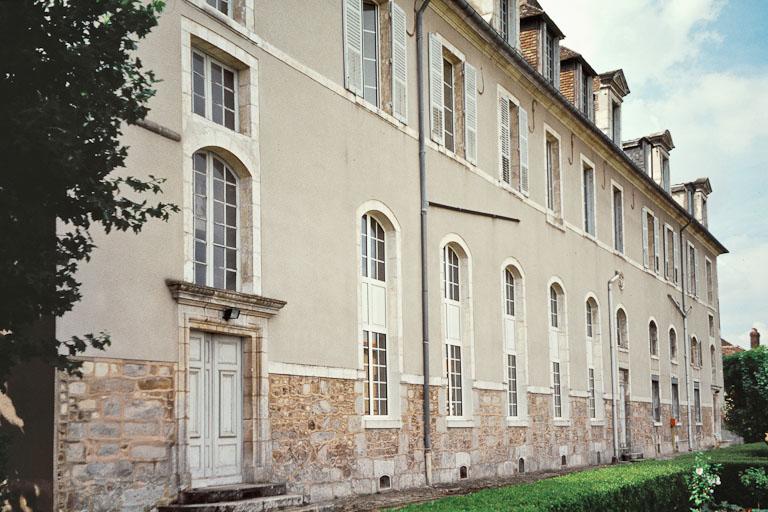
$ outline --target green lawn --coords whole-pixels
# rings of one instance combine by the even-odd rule
[[[399,510],[411,512],[432,511],[517,511],[524,512],[585,511],[594,512],[612,510],[618,511],[649,510],[687,510],[687,492],[683,479],[693,466],[694,454],[686,454],[667,461],[650,460],[642,462],[581,471],[536,482],[480,491],[469,495],[450,497],[427,503],[408,506]],[[760,465],[768,467],[768,445],[757,443],[708,451],[714,462],[723,465],[722,475],[723,485],[718,489],[719,498],[734,502],[747,500],[747,493],[738,481],[738,473],[747,467]]]

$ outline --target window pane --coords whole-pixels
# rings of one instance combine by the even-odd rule
[[[374,105],[378,105],[378,30],[377,9],[375,4],[371,2],[363,2],[362,36],[363,52],[363,96],[365,100]]]
[[[207,266],[202,263],[196,263],[195,266],[195,283],[199,285],[207,285]]]

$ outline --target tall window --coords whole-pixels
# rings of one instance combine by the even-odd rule
[[[193,50],[192,57],[193,112],[229,129],[236,130],[237,110],[237,71],[213,59],[207,55]]]
[[[689,285],[688,290],[690,295],[694,296],[698,296],[697,279],[697,255],[696,250],[693,245],[689,243],[688,246],[688,277]]]
[[[621,106],[617,101],[612,104],[611,116],[612,114],[612,139],[615,144],[619,145],[621,142]]]
[[[374,2],[364,1],[362,4],[362,43],[363,71],[362,75],[363,79],[363,96],[366,101],[374,105],[378,105],[379,101],[378,96],[379,89],[378,84],[379,57],[378,42],[379,37],[378,30],[378,10],[377,6]]]
[[[586,339],[588,375],[588,405],[590,418],[597,418],[598,395],[596,389],[596,367],[601,364],[600,345],[595,343],[599,334],[598,315],[598,309],[597,302],[591,297],[586,300],[585,307],[586,316],[585,320],[586,328]]]
[[[672,405],[672,416],[676,419],[680,419],[680,411],[679,388],[678,380],[676,377],[672,377],[671,383]]]
[[[595,330],[596,312],[596,308],[593,304],[593,302],[591,299],[586,301],[586,333],[588,340],[592,340],[594,338]]]
[[[561,183],[560,160],[560,150],[559,141],[553,136],[547,133],[546,140],[546,166],[547,188],[547,208],[557,216],[561,216]]]
[[[659,230],[659,223],[657,218],[647,208],[643,208],[642,212],[643,246],[643,263],[645,268],[652,270],[659,274],[660,271]]]
[[[583,195],[584,227],[584,231],[592,236],[596,236],[595,199],[595,188],[594,169],[585,163],[583,165]]]
[[[710,348],[711,370],[712,384],[716,383],[717,367],[717,363],[716,350],[714,345],[711,345]]]
[[[554,286],[550,286],[550,327],[554,329],[559,329],[560,325],[560,316],[558,296],[557,290]]]
[[[504,318],[505,340],[505,348],[507,371],[508,416],[513,417],[518,416],[518,394],[516,328],[515,314],[516,286],[515,277],[510,268],[504,269]]]
[[[715,324],[714,317],[712,314],[708,314],[708,330],[710,339],[714,339],[716,330],[715,329]]]
[[[502,36],[504,40],[509,42],[510,30],[509,31],[510,26],[509,11],[510,11],[509,0],[500,0],[500,31]]]
[[[677,345],[676,332],[674,328],[670,328],[669,333],[669,339],[670,357],[672,361],[677,361]]]
[[[593,96],[592,91],[592,77],[586,73],[582,66],[581,81],[580,87],[581,91],[581,111],[590,119],[592,119]]]
[[[463,390],[461,314],[460,277],[459,257],[454,249],[447,245],[443,248],[444,308],[444,313],[446,344],[446,362],[448,382],[448,416],[463,416]]]
[[[654,422],[659,423],[661,420],[661,409],[660,396],[659,377],[656,375],[652,375],[652,381],[651,379],[652,389],[652,414]]]
[[[653,356],[659,356],[658,349],[658,331],[656,323],[652,320],[649,324],[649,338],[650,354]]]
[[[675,260],[677,256],[674,241],[675,237],[675,233],[669,225],[665,225],[664,230],[664,275],[667,280],[676,280],[675,270],[678,268]]]
[[[700,384],[698,381],[694,381],[694,396],[695,418],[698,424],[702,423],[701,397],[700,394]]]
[[[219,11],[226,15],[230,15],[231,4],[231,0],[207,0],[207,3]]]
[[[381,224],[370,215],[366,214],[361,217],[361,258],[363,330],[362,335],[365,378],[365,410],[367,415],[388,415],[387,318],[387,282],[385,232]]]
[[[666,192],[670,192],[671,188],[669,159],[665,156],[662,156],[662,163],[661,167],[662,177],[661,175],[662,182],[662,186]]]
[[[559,418],[563,417],[563,412],[562,373],[560,353],[565,327],[563,289],[557,284],[552,284],[549,289],[550,315],[550,330],[549,334],[550,352],[550,359],[552,363],[552,383],[554,411],[555,417]]]
[[[502,181],[522,193],[527,194],[529,189],[527,112],[506,94],[499,94],[499,153],[500,173]]]
[[[454,92],[455,88],[454,77],[454,65],[447,59],[443,59],[443,89],[444,133],[444,143],[447,150],[455,151],[455,129],[454,106]]]
[[[194,186],[194,249],[195,283],[225,289],[236,290],[238,286],[238,237],[238,180],[232,169],[219,158],[210,152],[200,151],[193,154]]]
[[[698,347],[698,341],[696,337],[692,337],[690,345],[690,353],[691,365],[695,367],[700,366],[700,361],[698,357],[697,357],[699,352]]]
[[[614,249],[620,253],[624,253],[624,246],[623,207],[623,193],[621,189],[615,186],[614,186],[612,191],[613,199],[613,216],[614,238]]]
[[[628,339],[627,316],[624,309],[617,309],[616,318],[616,337],[618,346],[622,348],[628,348]]]
[[[550,32],[550,31],[545,28],[544,41],[545,42],[544,49],[544,76],[550,83],[554,84],[556,79],[556,67],[560,59],[556,60],[556,52],[557,48],[556,44],[556,40]]]
[[[713,270],[712,263],[709,259],[705,259],[705,274],[707,290],[707,302],[710,306],[714,304],[714,293],[713,274]]]

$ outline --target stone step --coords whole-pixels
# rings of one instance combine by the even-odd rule
[[[644,459],[644,457],[643,453],[639,452],[629,452],[631,453],[627,453],[624,455],[627,461],[639,461]]]
[[[283,495],[286,494],[286,487],[285,483],[254,483],[252,484],[237,484],[207,487],[186,490],[181,492],[178,500],[178,504],[193,504],[214,503],[245,500],[250,499]]]
[[[304,502],[304,498],[300,495],[282,495],[276,496],[263,497],[234,501],[230,501],[207,503],[181,504],[162,506],[158,507],[158,512],[258,512],[280,510],[292,507],[301,506]]]

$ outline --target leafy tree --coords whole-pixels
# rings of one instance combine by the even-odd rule
[[[110,342],[107,333],[90,334],[59,340],[51,333],[35,333],[34,327],[43,320],[64,315],[82,297],[76,274],[79,264],[88,260],[95,247],[90,231],[94,229],[139,232],[150,219],[167,219],[177,206],[161,202],[148,202],[146,195],[160,194],[162,181],[150,175],[147,180],[113,173],[124,165],[128,149],[120,140],[124,124],[135,124],[146,116],[156,80],[152,72],[144,70],[135,50],[138,42],[154,27],[165,2],[161,0],[13,0],[0,2],[0,199],[0,386],[11,368],[22,361],[37,357],[65,371],[76,372],[79,365],[70,358],[89,347],[102,348]]]
[[[768,369],[768,348],[760,346],[752,350],[736,353],[725,357],[723,361],[723,369],[726,398],[725,419],[728,428],[744,438],[745,442],[753,442],[762,441],[768,432]]]

